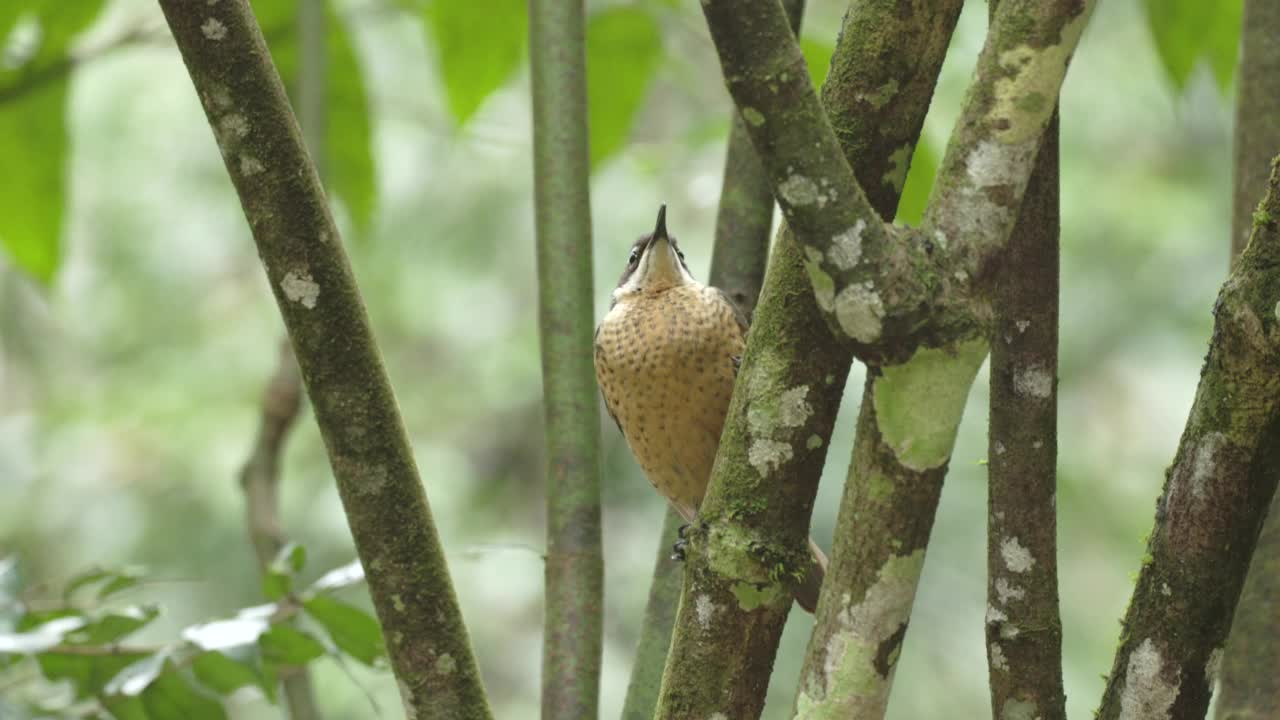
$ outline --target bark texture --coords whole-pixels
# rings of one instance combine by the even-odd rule
[[[1280,716],[1280,651],[1280,495],[1274,496],[1241,596],[1224,655],[1216,713],[1218,720],[1236,720]],[[1280,4],[1267,0],[1245,0],[1240,65],[1238,70],[1235,139],[1234,202],[1230,254],[1234,261],[1243,250],[1251,231],[1257,198],[1265,193],[1269,157],[1280,151],[1280,40]],[[1280,474],[1280,435],[1273,435],[1267,444],[1272,451],[1255,466],[1254,472]]]
[[[993,717],[1038,717],[1044,720],[1066,720],[1062,672],[1062,629],[1058,600],[1056,529],[1056,497],[1059,235],[1058,131],[1056,117],[1047,130],[997,279],[994,296],[995,332],[991,345],[989,446],[988,573],[988,606],[985,622]]]
[[[921,525],[918,517],[932,518],[946,465],[917,473],[900,464],[880,433],[874,399],[882,372],[869,367],[857,429],[851,465],[840,507],[831,561],[802,671],[796,705],[797,717],[873,717],[883,713],[926,543],[930,524]],[[892,3],[855,3],[846,15],[823,98],[845,152],[881,217],[892,218],[906,173],[962,3],[954,0],[929,3],[927,13],[899,14]],[[914,538],[912,547],[902,546],[900,538]],[[880,139],[879,145],[869,145],[868,139]]]
[[[777,240],[754,323],[707,501],[701,511],[709,526],[708,567],[691,555],[670,663],[664,681],[659,717],[758,716],[763,705],[765,688],[790,597],[788,586],[807,560],[804,540],[813,497],[851,357],[838,347],[820,315],[810,287],[800,247],[785,229]],[[902,145],[914,147],[960,2],[941,3],[928,22],[864,22],[875,34],[855,37],[846,31],[837,47],[826,89],[836,98],[855,98],[857,83],[878,87],[894,79],[871,72],[859,74],[839,70],[877,57],[874,46],[908,46],[921,52],[903,53],[914,62],[873,64],[881,73],[900,72],[897,81],[905,90],[882,103],[854,101],[828,108],[854,136],[879,137],[881,141],[863,146],[856,160],[860,179],[880,190],[873,196],[877,213],[892,218],[901,185],[880,189],[879,169],[896,152],[902,158]],[[872,131],[884,117],[902,118],[882,133]]]
[[[843,156],[806,74],[800,50],[781,21],[781,10],[768,0],[709,0],[702,3],[729,87],[772,183],[787,221],[799,240],[818,303],[835,332],[851,341],[859,358],[872,362],[904,362],[920,344],[946,326],[972,324],[963,294],[1003,246],[1012,227],[1041,134],[1052,112],[1053,102],[1093,0],[1010,0],[1001,6],[941,169],[923,231],[900,239],[881,221]],[[883,104],[899,92],[902,85],[886,82],[862,98],[873,105]],[[858,12],[897,14],[896,2],[860,2]],[[898,147],[902,179],[913,146]],[[926,342],[938,348],[961,333],[951,329],[947,337]],[[946,304],[952,312],[938,312]]]
[[[387,643],[388,654],[409,717],[464,719],[491,717],[410,446],[355,282],[317,175],[307,156],[299,130],[247,0],[221,0],[213,5],[183,0],[159,0],[207,116],[254,237],[269,282],[283,316],[326,447],[358,553]]]
[[[709,274],[709,284],[722,290],[748,319],[753,317],[763,280],[768,256],[774,204],[773,194],[740,115],[735,108],[728,143]],[[668,508],[665,518],[637,650],[622,714],[623,720],[649,720],[654,714],[671,639],[683,575],[671,556],[678,529],[683,522],[674,509]],[[798,34],[804,7],[804,0],[781,0],[793,31]]]
[[[1220,293],[1214,307],[1214,329],[1193,406],[1157,508],[1148,550],[1124,621],[1120,643],[1099,711],[1099,718],[1197,718],[1205,716],[1233,614],[1265,514],[1276,488],[1276,473],[1258,471],[1275,452],[1270,441],[1280,430],[1280,162],[1273,161],[1267,196],[1256,212],[1250,241]]]
[[[540,328],[547,458],[548,500],[544,652],[542,670],[542,718],[593,718],[597,716],[602,645],[603,570],[599,471],[599,413],[592,357],[593,304],[584,18],[582,0],[533,0],[529,6],[533,107],[535,195]]]

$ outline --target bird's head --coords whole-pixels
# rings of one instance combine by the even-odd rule
[[[683,254],[679,249],[675,238],[668,235],[665,220],[666,204],[660,206],[654,231],[639,238],[632,246],[626,267],[613,294],[613,303],[643,293],[655,293],[682,285],[696,282],[686,266]]]

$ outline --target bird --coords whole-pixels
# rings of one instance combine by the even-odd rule
[[[616,423],[647,479],[689,524],[694,523],[708,485],[749,328],[748,319],[722,290],[699,283],[691,274],[676,239],[667,232],[665,204],[660,206],[654,231],[635,240],[607,312],[594,334],[594,365],[605,408]],[[812,614],[828,560],[811,538],[813,563],[794,591],[798,604]]]

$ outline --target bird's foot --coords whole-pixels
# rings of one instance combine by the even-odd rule
[[[683,533],[681,533],[681,537],[673,544],[671,559],[677,562],[684,562],[686,559],[686,548],[689,541],[683,537]]]
[[[678,538],[682,540],[686,538],[686,534],[691,526],[692,525],[688,523],[684,523],[678,527],[677,534]]]

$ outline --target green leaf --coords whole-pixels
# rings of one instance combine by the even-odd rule
[[[634,6],[613,6],[590,16],[586,31],[587,81],[591,164],[594,169],[623,147],[629,135],[636,115],[644,100],[662,54],[662,45],[656,22],[646,11]]]
[[[263,593],[270,600],[277,601],[289,594],[292,590],[294,577],[304,566],[306,557],[305,548],[295,543],[288,543],[281,549],[268,567],[263,578]]]
[[[322,166],[326,168],[325,184],[345,202],[357,227],[368,228],[376,201],[375,175],[368,99],[363,76],[344,23],[330,3],[326,3],[326,132]],[[253,0],[252,6],[268,42],[273,61],[296,108],[297,79],[301,71],[296,24],[296,0]]]
[[[140,660],[147,658],[148,653],[122,653],[111,655],[95,656],[46,652],[36,656],[37,663],[45,677],[51,681],[66,680],[70,682],[78,699],[100,694],[108,682],[125,668]]]
[[[799,41],[800,48],[805,59],[810,76],[815,87],[820,88],[829,73],[831,58],[834,51],[834,46],[826,42],[802,36]]]
[[[83,627],[66,635],[67,643],[78,645],[101,645],[113,643],[135,632],[151,622],[160,614],[157,606],[132,606],[120,610],[98,613],[92,616],[90,622]]]
[[[0,198],[0,245],[18,268],[44,284],[50,283],[59,265],[67,149],[65,114],[67,87],[65,66],[69,42],[91,23],[102,7],[102,0],[35,0],[14,14],[15,4],[10,0],[7,11],[0,11],[0,43],[7,39],[16,19],[30,13],[39,26],[39,43],[31,57],[20,58],[17,67],[0,69],[0,157],[4,157],[6,170],[16,181],[8,183]]]
[[[122,696],[112,696],[104,699],[104,703],[117,720],[225,720],[226,714],[221,703],[204,695],[191,686],[172,664],[166,664],[164,671],[136,697]]]
[[[1214,5],[1217,10],[1212,16],[1210,25],[1207,29],[1206,45],[1209,62],[1221,90],[1227,90],[1233,78],[1239,57],[1240,37],[1243,19],[1243,0],[1218,0]]]
[[[259,687],[263,686],[263,679],[252,665],[237,661],[220,652],[210,651],[196,656],[192,661],[191,667],[195,676],[202,684],[223,695],[229,694],[243,687],[251,685]]]
[[[51,282],[60,262],[60,248],[64,203],[64,189],[68,146],[64,114],[67,90],[66,81],[54,81],[25,94],[16,102],[0,102],[0,155],[12,180],[0,194],[0,245],[19,269],[47,286]]]
[[[321,594],[304,602],[304,608],[311,617],[324,627],[337,647],[362,662],[370,665],[385,652],[380,626],[375,618],[361,609]]]
[[[938,154],[926,137],[922,135],[912,155],[909,159],[910,165],[895,218],[895,222],[916,225],[921,221],[931,191],[939,161]]]
[[[469,120],[488,96],[507,82],[526,58],[527,38],[527,5],[525,0],[489,0],[482,2],[467,0],[436,0],[424,6],[423,19],[435,49],[450,111],[460,127]]]
[[[1144,0],[1148,22],[1159,56],[1170,78],[1179,90],[1183,89],[1192,71],[1200,60],[1208,61],[1220,86],[1225,88],[1230,82],[1235,67],[1242,15],[1242,0],[1223,0],[1219,2],[1206,2],[1202,0]]]
[[[286,625],[276,625],[260,637],[258,642],[265,660],[280,665],[302,665],[314,659],[322,656],[325,652],[324,646],[312,636]]]
[[[93,568],[73,576],[66,585],[63,591],[63,601],[70,603],[77,591],[101,583],[96,597],[101,600],[115,594],[134,587],[141,583],[145,576],[144,571],[138,568],[111,569],[105,568]]]

